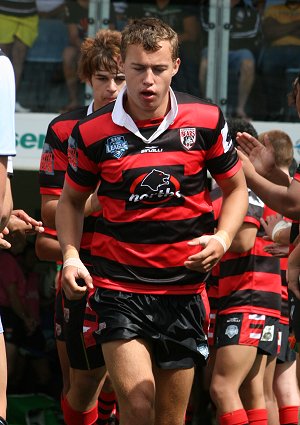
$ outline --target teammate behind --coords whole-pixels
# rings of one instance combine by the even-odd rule
[[[120,52],[121,35],[118,31],[104,30],[99,30],[94,38],[88,38],[82,43],[79,64],[79,73],[80,79],[90,84],[93,91],[93,102],[88,106],[61,115],[53,120],[48,128],[40,164],[40,192],[42,196],[42,215],[46,228],[45,235],[38,237],[36,248],[38,255],[41,259],[62,262],[62,254],[56,237],[55,222],[55,213],[58,201],[61,194],[68,162],[67,153],[68,140],[73,128],[78,121],[107,104],[115,100],[120,89],[125,83],[124,76],[119,70],[117,63]],[[62,404],[66,423],[84,423],[84,418],[88,415],[82,407],[88,406],[89,415],[96,420],[98,416],[97,409],[97,399],[92,397],[96,393],[93,376],[104,374],[104,361],[92,350],[86,349],[82,342],[83,323],[86,301],[84,296],[79,302],[64,302],[60,284],[57,289],[55,320],[57,346],[63,375],[63,391]],[[91,193],[85,205],[85,219],[81,244],[81,259],[87,267],[91,264],[89,249],[93,233],[96,216],[93,212],[100,208],[97,200]]]

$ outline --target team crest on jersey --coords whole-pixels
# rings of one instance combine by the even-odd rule
[[[234,336],[238,334],[238,327],[235,325],[231,325],[227,326],[227,327],[225,331],[225,335],[227,335],[230,339],[234,337]]]
[[[77,143],[75,139],[71,136],[70,136],[68,140],[68,160],[70,165],[75,172],[77,171],[78,167],[78,158]]]
[[[40,166],[40,171],[48,175],[53,175],[54,173],[54,154],[53,149],[48,143],[44,143],[43,150],[41,157]]]
[[[192,149],[196,141],[196,129],[194,128],[182,128],[184,129],[180,129],[180,140],[185,149],[190,150]]]
[[[124,137],[119,135],[117,136],[113,136],[107,139],[106,144],[106,153],[108,153],[112,155],[116,158],[118,159],[122,157],[128,149],[128,144]]]

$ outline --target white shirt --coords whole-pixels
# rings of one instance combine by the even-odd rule
[[[11,62],[6,56],[0,55],[0,155],[5,156],[16,156],[15,124],[15,80],[13,68]]]

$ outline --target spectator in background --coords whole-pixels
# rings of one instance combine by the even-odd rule
[[[184,91],[195,95],[199,95],[199,84],[197,79],[197,75],[200,57],[200,49],[199,42],[200,29],[197,17],[197,8],[193,5],[193,0],[187,3],[180,0],[155,0],[137,3],[128,7],[128,18],[154,17],[160,19],[171,27],[178,35],[181,63],[179,71],[173,78],[171,87],[175,90]]]
[[[299,70],[300,66],[300,0],[288,0],[279,4],[266,7],[263,16],[263,31],[265,44],[262,57],[261,67],[266,95],[266,100],[267,114],[266,119],[271,120],[283,119],[284,110],[286,103],[286,96],[287,84],[283,83],[287,81],[286,69],[293,68]]]
[[[229,43],[229,56],[228,60],[229,74],[229,88],[228,92],[229,96],[229,109],[228,114],[234,117],[241,118],[248,118],[246,110],[248,100],[254,83],[256,62],[258,54],[260,50],[261,34],[261,26],[260,15],[257,9],[244,0],[231,0],[230,28]],[[207,48],[202,53],[199,73],[201,95],[205,97],[207,72]],[[206,39],[209,29],[208,10],[208,2],[200,7],[200,13],[201,27],[203,31],[203,35]],[[231,91],[231,87],[234,83],[234,88],[233,92],[236,93],[236,100],[230,97]]]
[[[0,0],[0,47],[6,55],[10,58],[14,68],[16,91],[18,90],[23,70],[24,63],[28,49],[32,46],[38,34],[38,15],[35,0],[24,0],[20,1],[8,0]],[[25,108],[16,101],[15,106],[16,112],[28,112],[30,109]]]
[[[79,59],[81,43],[87,35],[88,25],[88,12],[89,0],[67,0],[66,7],[66,21],[69,37],[69,45],[63,50],[63,70],[67,88],[69,100],[68,104],[64,107],[62,112],[70,111],[79,108],[83,103],[80,97],[79,87],[80,83],[77,73],[77,64]]]

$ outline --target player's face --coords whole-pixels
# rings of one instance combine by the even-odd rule
[[[180,60],[172,61],[170,42],[162,41],[160,44],[162,48],[155,52],[145,51],[141,45],[129,45],[126,52],[126,57],[123,66],[126,78],[127,92],[127,101],[125,108],[132,118],[138,120],[144,120],[165,115],[168,109],[169,101],[169,89],[172,77],[176,74],[179,68]]]
[[[94,110],[96,110],[115,100],[119,92],[125,83],[125,76],[121,72],[116,75],[104,70],[100,70],[93,74],[91,81],[91,85],[93,90],[94,104]]]

